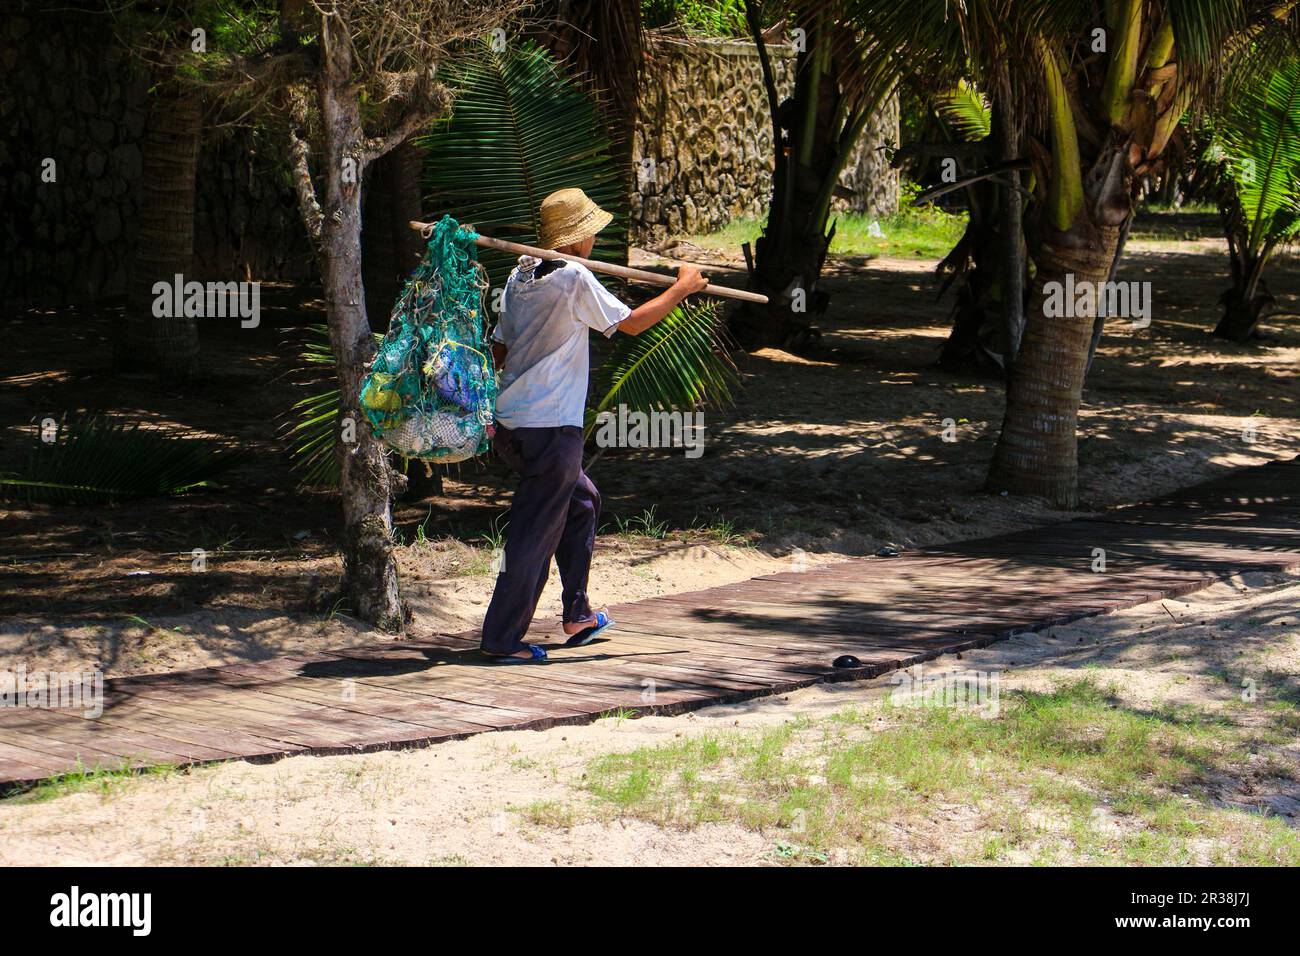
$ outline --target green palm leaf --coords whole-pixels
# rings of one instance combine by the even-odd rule
[[[282,431],[283,438],[289,442],[291,459],[303,485],[310,487],[337,487],[340,477],[338,462],[334,453],[341,411],[339,390],[329,384],[336,381],[335,360],[327,325],[317,324],[305,328],[306,337],[298,356],[306,365],[297,372],[309,376],[310,381],[303,384],[314,389],[309,395],[294,403]]]
[[[1259,82],[1243,85],[1224,111],[1211,146],[1211,157],[1218,160],[1233,208],[1228,212],[1240,225],[1250,255],[1258,257],[1266,247],[1295,238],[1300,224],[1300,58],[1281,63]]]
[[[991,108],[986,96],[976,87],[963,78],[955,88],[938,96],[936,100],[936,110],[954,126],[963,139],[968,142],[976,142],[987,138],[991,133]]]
[[[539,204],[551,191],[579,186],[601,207],[614,214],[614,221],[598,236],[593,258],[620,262],[626,255],[624,188],[593,99],[580,85],[562,74],[554,57],[530,42],[497,54],[484,46],[476,55],[458,61],[447,71],[456,96],[453,114],[419,140],[430,152],[424,169],[431,191],[429,211],[437,218],[445,213],[491,236],[527,244],[537,242]],[[484,249],[481,257],[494,285],[502,284],[514,262],[503,254]]]
[[[96,504],[127,499],[182,494],[193,489],[216,486],[213,478],[248,458],[248,451],[225,447],[212,439],[174,436],[142,425],[90,416],[58,423],[51,442],[33,434],[25,468],[18,474],[0,476],[0,497],[56,504]]]
[[[705,406],[721,407],[730,403],[733,390],[739,382],[739,376],[729,356],[723,325],[714,304],[705,304],[679,307],[658,323],[637,336],[619,336],[615,355],[605,364],[597,378],[596,394],[603,396],[587,411],[586,433],[590,435],[599,414],[621,405],[632,411],[644,412],[693,409]]]
[[[1244,222],[1250,254],[1259,256],[1264,247],[1295,236],[1300,200],[1300,59],[1282,63],[1260,84],[1244,87],[1227,111],[1216,141],[1238,210]]]
[[[340,430],[340,393],[336,386],[335,359],[327,325],[315,324],[305,328],[306,337],[298,357],[306,364],[294,373],[307,376],[307,380],[301,383],[314,391],[292,405],[281,431],[284,440],[288,442],[293,469],[299,474],[302,485],[309,487],[337,487],[340,479],[338,460],[335,454],[336,441]],[[383,336],[375,334],[376,342]]]

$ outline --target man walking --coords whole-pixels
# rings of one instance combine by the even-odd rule
[[[501,663],[545,662],[545,649],[523,642],[555,557],[562,582],[563,625],[567,647],[587,644],[613,623],[605,612],[593,612],[586,593],[600,505],[599,492],[582,470],[583,424],[589,373],[588,329],[610,336],[617,330],[635,336],[659,321],[688,296],[705,288],[708,281],[692,266],[680,267],[675,285],[633,310],[602,287],[591,271],[579,263],[523,256],[510,276],[504,294],[502,316],[493,335],[493,355],[503,375],[497,401],[494,449],[521,476],[512,503],[503,564],[483,626],[482,652]],[[562,189],[541,202],[539,247],[585,258],[590,256],[596,234],[613,219],[578,189]]]

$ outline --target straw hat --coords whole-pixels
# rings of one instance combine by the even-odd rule
[[[537,242],[541,248],[551,249],[577,243],[596,234],[612,221],[613,215],[599,208],[580,188],[565,188],[552,193],[543,200],[540,207],[540,232]]]

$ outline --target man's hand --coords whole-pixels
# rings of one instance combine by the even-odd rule
[[[704,290],[708,284],[707,278],[700,273],[694,266],[684,265],[679,268],[675,283],[658,296],[636,308],[618,325],[618,329],[626,334],[637,335],[661,320],[690,295]]]
[[[689,265],[684,265],[678,268],[675,290],[684,298],[692,294],[703,291],[708,286],[708,280],[696,267]]]

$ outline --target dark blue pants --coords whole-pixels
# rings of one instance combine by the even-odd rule
[[[576,426],[506,429],[498,424],[493,443],[495,452],[521,476],[510,509],[503,563],[483,625],[482,648],[491,653],[510,653],[521,649],[549,573],[551,558],[556,558],[563,588],[563,620],[586,620],[592,615],[586,592],[600,506],[599,492],[582,470],[583,432]]]

